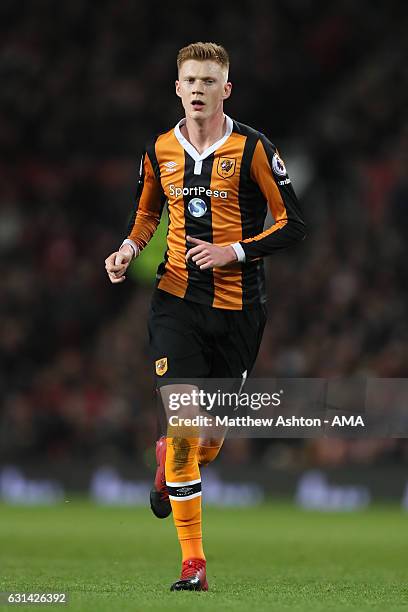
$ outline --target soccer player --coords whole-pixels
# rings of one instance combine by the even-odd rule
[[[266,319],[263,258],[304,238],[305,226],[302,214],[284,164],[275,146],[261,133],[228,117],[223,111],[223,103],[231,95],[232,85],[228,80],[229,60],[226,50],[217,44],[198,42],[181,49],[177,57],[178,76],[175,85],[186,115],[175,127],[148,142],[142,158],[135,208],[129,226],[128,235],[118,250],[105,259],[106,269],[112,283],[123,283],[128,265],[146,246],[158,226],[164,205],[167,201],[169,220],[166,254],[159,268],[149,318],[149,337],[157,384],[165,404],[175,385],[166,382],[173,378],[218,378],[245,379],[252,369],[258,352]],[[156,516],[163,519],[172,512],[182,552],[181,578],[172,585],[171,590],[207,590],[206,561],[202,543],[200,467],[214,460],[220,450],[222,439],[205,439],[193,435],[160,438],[156,445],[157,469],[154,487],[151,494],[151,507]],[[268,206],[275,222],[267,229],[263,230]]]

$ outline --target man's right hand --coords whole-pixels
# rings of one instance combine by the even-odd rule
[[[112,253],[105,261],[105,267],[110,281],[115,284],[123,282],[126,278],[125,273],[133,257],[133,250],[131,246],[126,244],[121,247],[119,251]]]

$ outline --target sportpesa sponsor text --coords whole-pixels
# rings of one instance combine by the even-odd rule
[[[187,187],[177,187],[173,184],[170,184],[169,189],[170,196],[178,197],[183,196],[200,196],[204,195],[210,197],[216,198],[227,199],[228,197],[228,191],[224,190],[213,190],[201,186]]]

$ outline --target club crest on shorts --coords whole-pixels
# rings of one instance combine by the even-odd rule
[[[272,161],[272,167],[275,174],[279,176],[285,176],[287,173],[284,163],[277,153],[276,152],[273,156]]]
[[[218,175],[224,178],[228,178],[234,175],[235,171],[236,163],[236,159],[233,159],[224,157],[220,157],[218,161],[217,170]]]
[[[162,376],[167,372],[168,366],[167,356],[158,360],[156,360],[155,365],[156,374],[159,376]]]

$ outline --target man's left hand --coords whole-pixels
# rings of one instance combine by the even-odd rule
[[[188,250],[186,254],[186,262],[191,258],[201,270],[203,270],[215,267],[222,267],[237,261],[237,256],[231,245],[225,246],[219,246],[193,237],[187,236],[186,238],[188,242],[196,245]]]

